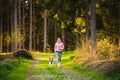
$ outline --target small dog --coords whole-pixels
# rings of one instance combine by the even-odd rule
[[[50,56],[49,59],[49,64],[52,65],[56,62],[56,58],[52,56]]]

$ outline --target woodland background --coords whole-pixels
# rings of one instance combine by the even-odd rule
[[[51,1],[53,0],[0,0],[0,52],[8,52],[13,51],[19,48],[24,48],[29,50],[40,51],[53,51],[55,41],[56,42],[56,37],[61,37],[65,45],[65,50],[74,50],[79,47],[81,47],[87,45],[87,51],[92,50],[92,48],[95,52],[96,48],[98,42],[103,41],[101,42],[105,42],[105,41],[118,47],[120,46],[120,1],[118,0],[77,0],[73,1],[69,0],[57,0]],[[106,44],[105,45],[101,45],[101,46],[105,46]]]

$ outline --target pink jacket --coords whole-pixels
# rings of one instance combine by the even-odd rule
[[[61,41],[60,43],[56,42],[54,47],[54,51],[57,51],[62,52],[64,48],[64,45]]]

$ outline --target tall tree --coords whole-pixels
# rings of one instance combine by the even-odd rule
[[[96,0],[91,0],[91,51],[92,53],[96,53]]]
[[[119,14],[118,12],[119,16],[119,21],[118,19],[119,27],[119,49],[120,47],[120,0],[119,0],[118,4],[119,2],[118,10]]]
[[[22,29],[21,22],[21,0],[18,1],[19,5],[19,29],[20,33],[22,33]],[[22,44],[23,43],[20,43],[18,48],[20,48],[21,50]]]
[[[33,14],[32,16],[32,0],[30,0],[30,29],[29,40],[30,40],[29,43],[29,50],[32,51],[32,20],[33,22],[32,18]]]
[[[2,52],[2,25],[3,21],[2,14],[3,13],[2,10],[2,0],[0,2],[0,52]]]
[[[14,0],[14,32],[16,30],[18,25],[17,24],[17,0]],[[15,39],[13,43],[14,45],[13,46],[13,50],[16,50],[18,46],[16,36]]]
[[[89,21],[88,10],[89,4],[89,0],[86,0],[86,50],[88,54],[89,52]]]
[[[23,0],[22,3],[22,27],[21,25],[22,29],[22,33],[24,37],[25,38],[26,38],[25,35],[26,35],[25,28],[25,1]],[[22,42],[22,48],[25,48],[25,46],[24,42],[25,40]]]
[[[46,52],[47,42],[47,9],[45,9],[44,12],[44,46],[43,51]]]
[[[55,42],[57,39],[57,26],[55,24],[55,29],[54,27],[55,33]]]
[[[33,0],[33,50],[36,50],[36,39],[35,35],[36,31],[35,22],[35,1],[37,0]]]

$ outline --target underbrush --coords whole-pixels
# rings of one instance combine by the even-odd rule
[[[98,44],[97,47],[97,53],[95,54],[91,53],[87,53],[85,48],[80,48],[75,51],[75,57],[73,61],[79,65],[81,65],[86,68],[89,68],[94,69],[95,72],[100,72],[106,75],[107,77],[108,75],[111,79],[112,80],[120,80],[120,74],[118,74],[120,71],[120,51],[117,47],[117,46],[114,45],[109,43],[107,40],[104,40],[97,43]],[[110,74],[114,73],[114,75],[113,76]],[[115,74],[117,76],[114,76]],[[113,79],[112,79],[113,77],[115,78]]]

